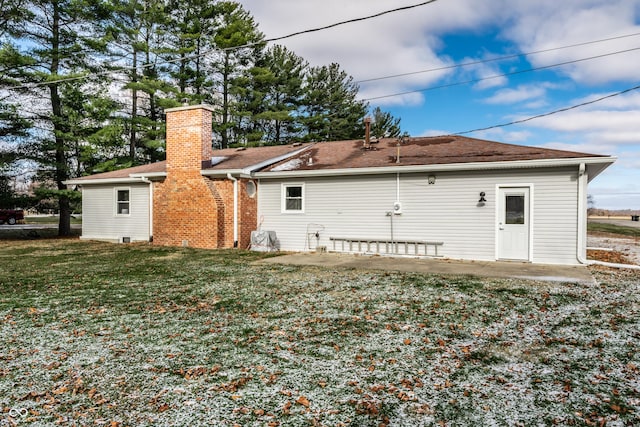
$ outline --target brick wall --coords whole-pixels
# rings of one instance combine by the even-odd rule
[[[234,246],[233,222],[233,181],[226,179],[209,179],[201,175],[202,162],[211,159],[214,153],[211,146],[211,131],[212,109],[208,106],[191,106],[166,110],[167,118],[167,176],[164,181],[154,184],[154,244],[173,246],[187,246],[203,248],[230,248]],[[245,248],[249,245],[251,231],[256,228],[257,203],[255,198],[248,197],[246,190],[246,180],[240,180],[238,191],[238,247]]]

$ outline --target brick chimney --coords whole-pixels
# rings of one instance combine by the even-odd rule
[[[206,105],[196,105],[166,109],[166,150],[167,172],[191,170],[199,172],[202,168],[202,162],[210,161],[213,154],[211,129],[212,125],[213,107]]]
[[[233,187],[231,183],[223,181],[216,183],[202,176],[203,162],[210,161],[213,154],[211,135],[213,108],[207,104],[166,109],[166,167],[167,175],[163,182],[154,183],[153,218],[154,244],[170,246],[187,246],[205,248],[231,247],[233,242],[229,235],[226,224],[233,220],[231,211],[227,208],[228,202],[225,197]]]

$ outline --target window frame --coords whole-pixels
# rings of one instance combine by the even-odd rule
[[[114,187],[114,216],[119,217],[127,217],[131,216],[131,187]],[[118,198],[120,191],[126,191],[128,194],[128,200],[124,201],[120,201]],[[126,203],[128,211],[127,213],[121,213],[120,203]]]
[[[281,183],[281,213],[286,214],[305,214],[305,201],[306,197],[305,184],[303,183]],[[298,198],[287,198],[287,189],[293,187],[300,187],[301,191],[300,203],[301,207],[300,209],[287,209],[287,201],[291,199],[292,200],[297,200]]]

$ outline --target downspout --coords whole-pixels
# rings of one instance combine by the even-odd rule
[[[234,239],[233,247],[236,248],[238,247],[238,179],[232,176],[231,173],[227,173],[227,178],[233,182],[234,193],[233,210],[233,241]]]
[[[153,243],[153,200],[154,194],[152,181],[145,177],[142,177],[141,180],[149,185],[149,224],[148,228],[149,234],[149,241]]]
[[[577,220],[578,224],[577,231],[577,258],[578,262],[585,265],[590,263],[583,254],[586,250],[586,244],[585,240],[586,234],[586,224],[587,220],[586,215],[586,206],[585,204],[587,196],[586,192],[587,190],[587,184],[588,176],[586,172],[586,168],[584,163],[581,163],[579,167],[578,182],[578,205]]]

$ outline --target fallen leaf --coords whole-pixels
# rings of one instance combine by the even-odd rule
[[[53,394],[60,394],[64,393],[68,391],[68,388],[66,386],[62,386],[58,388],[54,390],[53,389]]]
[[[310,402],[309,401],[305,396],[301,395],[296,401],[296,403],[303,406],[308,408],[310,406]]]

